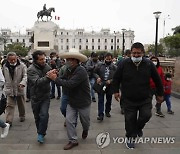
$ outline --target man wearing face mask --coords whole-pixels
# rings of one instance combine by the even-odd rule
[[[112,79],[114,74],[116,70],[116,64],[115,66],[112,62],[112,59],[113,57],[111,53],[107,53],[105,56],[105,58],[104,62],[100,64],[96,67],[94,71],[96,79],[97,84],[102,84],[104,85],[102,90],[103,90],[102,92],[98,92],[98,115],[97,120],[102,121],[103,121],[104,117],[104,96],[106,95],[105,113],[106,117],[111,117],[110,110],[111,112],[112,95],[113,94],[112,87]]]
[[[150,85],[150,78],[152,78],[156,86],[157,90],[157,99],[159,103],[163,102],[163,95],[164,95],[162,83],[155,66],[149,59],[143,57],[144,50],[144,46],[141,43],[137,42],[132,45],[131,50],[131,57],[123,60],[123,62],[119,64],[118,68],[114,75],[113,79],[114,97],[118,102],[122,94],[123,98],[124,111],[125,121],[125,125],[126,135],[127,139],[126,146],[129,149],[134,149],[135,147],[134,141],[137,136],[141,137],[143,136],[143,132],[142,130],[147,122],[149,121],[152,115],[151,111],[152,109],[152,97]],[[120,83],[121,85],[121,95],[120,95],[119,91]]]
[[[93,88],[92,88],[95,82],[94,70],[95,68],[100,62],[99,62],[97,53],[93,52],[91,55],[91,57],[86,63],[85,67],[88,73],[89,77],[90,84],[91,88],[91,98],[93,102],[96,102],[95,96],[95,92],[94,92]]]
[[[7,55],[7,61],[3,66],[3,72],[5,80],[5,86],[4,88],[6,96],[7,94],[7,99],[6,118],[6,122],[10,124],[11,127],[12,125],[13,119],[14,117],[15,105],[16,103],[14,102],[17,102],[19,114],[20,122],[24,122],[25,120],[25,93],[24,89],[26,85],[27,81],[27,68],[24,63],[21,62],[17,57],[17,56],[15,52],[9,52]]]

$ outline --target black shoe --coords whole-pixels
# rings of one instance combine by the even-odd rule
[[[50,96],[50,99],[54,99],[56,97],[54,96]]]
[[[20,117],[20,122],[24,122],[25,121],[25,117]]]
[[[124,115],[124,109],[121,109],[121,114]]]
[[[141,130],[140,129],[137,133],[138,138],[139,137],[142,137],[143,135],[143,131]]]
[[[78,146],[78,142],[74,143],[73,142],[69,142],[65,147],[64,145],[64,150],[69,150],[76,146]]]
[[[161,117],[165,117],[165,115],[160,111],[158,111],[154,114],[157,116]]]
[[[126,147],[129,149],[134,149],[135,147],[135,146],[134,142],[128,142],[127,140],[126,145]]]
[[[96,102],[96,99],[94,98],[92,98],[92,102]]]
[[[102,121],[103,121],[103,116],[99,116],[98,115],[97,120]]]
[[[111,114],[110,113],[106,113],[106,117],[111,117]]]
[[[169,114],[174,114],[174,111],[170,110],[166,112]]]
[[[88,130],[83,130],[82,135],[82,139],[86,139],[88,135]]]
[[[56,96],[58,97],[55,99],[59,100],[60,98],[60,96]]]

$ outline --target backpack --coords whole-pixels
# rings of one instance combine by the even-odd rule
[[[5,113],[5,111],[7,104],[7,99],[5,95],[3,94],[2,94],[0,102],[0,115],[3,113]]]

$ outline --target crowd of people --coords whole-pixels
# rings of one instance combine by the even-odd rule
[[[164,100],[166,102],[168,114],[174,114],[171,107],[171,93],[172,75],[169,73],[164,74],[161,66],[158,57],[145,57],[144,52],[144,47],[141,43],[137,42],[132,45],[131,50],[126,50],[124,55],[115,59],[112,54],[108,52],[104,55],[99,55],[94,51],[89,58],[82,54],[76,49],[70,49],[69,52],[63,53],[59,55],[54,52],[50,53],[50,58],[48,59],[43,51],[38,50],[33,53],[31,58],[27,61],[20,60],[15,52],[9,52],[6,58],[2,62],[2,67],[0,71],[0,98],[3,92],[4,92],[7,98],[6,115],[6,122],[0,121],[0,127],[2,127],[2,131],[1,138],[5,138],[8,134],[9,128],[13,126],[14,113],[16,104],[17,104],[19,113],[19,121],[24,122],[26,117],[25,106],[25,102],[31,102],[32,109],[35,121],[37,132],[37,141],[42,144],[44,141],[48,126],[50,101],[55,98],[60,101],[60,110],[65,119],[64,125],[66,128],[69,141],[67,145],[64,146],[64,150],[68,150],[78,145],[78,138],[76,130],[78,116],[83,127],[82,136],[83,140],[87,138],[90,125],[90,117],[91,103],[97,101],[98,110],[97,117],[98,122],[103,122],[105,116],[109,118],[111,117],[111,108],[113,93],[115,98],[120,104],[121,114],[124,114],[125,120],[125,127],[127,140],[126,145],[128,149],[134,149],[135,145],[134,141],[136,137],[142,137],[145,124],[149,121],[152,115],[152,101],[154,94],[156,98],[156,115],[160,117],[165,117],[161,110],[161,105]],[[55,91],[57,87],[57,97],[55,97]],[[95,98],[97,92],[97,100]]]

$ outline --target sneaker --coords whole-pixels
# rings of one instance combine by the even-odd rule
[[[106,113],[106,117],[111,117],[111,114],[110,113]]]
[[[6,121],[6,124],[7,122],[10,126],[11,128],[12,126],[12,122]]]
[[[96,102],[96,99],[94,98],[92,98],[92,102]]]
[[[165,117],[165,116],[160,110],[158,113],[158,111],[154,114],[157,116],[161,117]]]
[[[44,143],[44,135],[38,134],[37,141],[42,144]]]
[[[134,149],[135,147],[135,143],[133,142],[127,141],[126,143],[126,147],[129,149]]]
[[[26,102],[30,102],[30,98],[29,100],[27,97]]]
[[[4,128],[2,128],[1,138],[6,138],[8,134],[10,126],[10,124],[9,123],[5,123],[6,125],[6,127]]]
[[[174,111],[170,110],[166,112],[169,114],[174,114]]]

